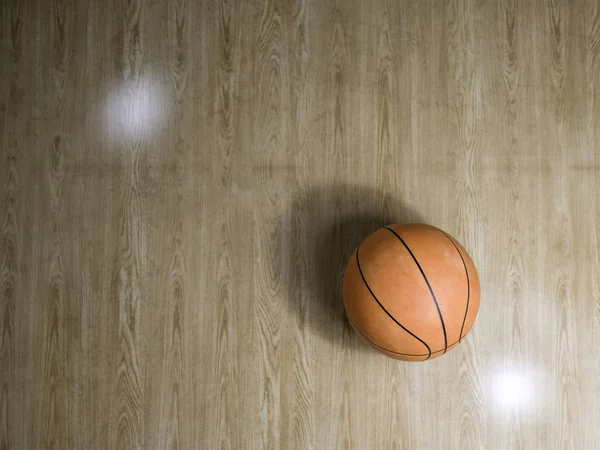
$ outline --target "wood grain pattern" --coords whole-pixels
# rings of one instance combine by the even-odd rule
[[[15,315],[18,298],[22,293],[19,279],[18,267],[21,262],[19,253],[23,251],[20,241],[19,190],[21,186],[20,167],[18,157],[18,142],[15,135],[9,131],[14,125],[14,120],[18,113],[19,104],[13,100],[16,79],[19,67],[15,65],[21,58],[21,4],[4,8],[2,32],[2,58],[5,63],[1,65],[2,88],[2,97],[0,101],[0,133],[2,149],[0,155],[2,162],[0,172],[0,199],[2,206],[0,240],[0,365],[0,438],[0,448],[7,449],[14,446],[18,432],[18,419],[15,414],[16,402],[15,392],[17,388],[16,369],[17,346],[15,340]]]
[[[316,449],[315,387],[314,382],[315,365],[310,359],[313,339],[310,330],[310,303],[305,286],[308,274],[312,269],[303,257],[307,252],[306,241],[303,237],[308,227],[305,216],[308,206],[308,195],[307,188],[311,175],[309,166],[301,163],[310,157],[313,132],[308,112],[314,101],[314,94],[311,90],[310,76],[311,70],[309,55],[315,44],[314,37],[310,32],[310,4],[305,0],[298,0],[290,6],[290,29],[289,42],[290,104],[289,108],[290,122],[289,134],[290,158],[294,166],[295,190],[290,227],[291,234],[287,258],[290,262],[289,285],[288,293],[294,318],[290,321],[293,357],[288,382],[291,388],[284,391],[284,400],[290,411],[287,422],[288,434],[298,448]]]
[[[185,375],[190,366],[190,354],[185,337],[188,329],[186,321],[186,310],[190,295],[188,259],[188,250],[185,246],[185,233],[186,227],[183,216],[187,199],[186,171],[190,159],[185,130],[187,82],[189,74],[190,20],[188,16],[191,8],[186,0],[169,3],[166,13],[169,19],[166,32],[170,46],[168,50],[168,58],[172,84],[173,113],[179,122],[171,142],[173,147],[172,156],[167,159],[174,167],[174,175],[168,179],[173,183],[170,212],[172,216],[166,218],[167,228],[175,231],[171,235],[167,234],[168,268],[164,266],[166,276],[160,280],[165,300],[160,310],[160,320],[158,330],[162,335],[162,349],[154,361],[160,369],[160,378],[158,383],[156,408],[159,412],[154,417],[150,442],[156,442],[158,447],[172,449],[186,448],[190,441],[184,432],[191,428],[184,426],[183,414],[186,412],[184,394],[189,387]]]
[[[145,87],[143,60],[143,45],[142,34],[144,30],[142,1],[134,0],[127,4],[122,13],[120,27],[122,41],[120,45],[118,83],[122,85],[120,109],[114,113],[123,115],[117,125],[122,127],[120,147],[122,156],[121,205],[119,213],[119,227],[115,245],[115,260],[112,284],[113,298],[118,305],[118,316],[119,330],[116,339],[116,391],[113,415],[115,423],[111,440],[116,449],[141,448],[144,443],[144,352],[143,316],[147,289],[144,283],[146,269],[145,245],[147,239],[144,221],[144,195],[140,171],[144,148],[141,136],[144,124],[136,120],[138,112],[143,107]]]
[[[53,55],[52,76],[53,98],[47,100],[57,132],[53,137],[48,136],[50,129],[43,131],[43,136],[47,137],[41,146],[45,161],[44,173],[46,180],[41,201],[41,210],[46,212],[48,219],[40,233],[45,239],[44,253],[42,257],[47,262],[42,273],[43,281],[36,296],[42,301],[41,309],[46,316],[43,320],[43,331],[39,344],[43,349],[43,363],[42,370],[44,382],[41,413],[44,430],[44,447],[55,448],[68,441],[67,431],[68,403],[68,394],[66,381],[69,367],[68,342],[75,336],[69,336],[67,295],[64,242],[65,238],[64,220],[65,208],[65,161],[69,156],[65,153],[66,137],[63,133],[62,126],[66,113],[66,101],[72,41],[74,16],[70,2],[55,1],[52,6],[52,43]]]
[[[324,163],[333,169],[346,173],[345,167],[349,161],[344,155],[348,150],[349,145],[345,128],[350,120],[347,120],[349,95],[347,73],[348,64],[346,23],[344,19],[344,4],[336,1],[327,12],[330,25],[323,36],[328,52],[325,62],[328,73],[323,101],[326,102]],[[348,380],[352,373],[344,371],[345,353],[339,346],[334,345],[331,357],[331,374],[324,379],[328,390],[338,385],[338,389],[333,390],[332,403],[326,416],[335,418],[330,425],[335,428],[335,433],[325,433],[323,446],[333,448],[351,448],[354,416],[349,408]],[[335,259],[342,249],[338,238],[326,247],[328,253],[321,257]],[[324,207],[334,210],[334,216],[339,213],[341,199],[337,197],[331,205],[322,204],[317,214],[325,214]],[[338,280],[333,272],[328,295],[335,295],[333,287]],[[327,321],[324,326],[336,326]],[[339,324],[335,334],[340,336]]]
[[[14,337],[16,301],[20,292],[17,283],[19,256],[19,219],[16,208],[18,203],[18,189],[20,185],[20,180],[14,142],[9,142],[10,137],[3,142],[4,169],[2,175],[4,182],[3,190],[4,198],[2,199],[3,211],[1,239],[2,245],[2,257],[0,269],[0,363],[3,368],[0,389],[0,447],[7,450],[12,442],[11,436],[14,424],[14,419],[11,415],[14,401],[10,388],[14,388],[15,378],[15,346]],[[6,129],[7,118],[5,116],[3,129]]]
[[[588,161],[592,164],[597,164],[597,159],[590,156],[600,154],[599,129],[598,125],[600,118],[596,112],[600,103],[600,6],[597,2],[586,2],[584,10],[585,38],[586,36],[585,65],[587,109],[586,127],[582,135],[587,141],[581,156],[584,161]],[[579,226],[591,231],[587,242],[590,264],[582,266],[586,277],[581,280],[582,293],[591,288],[586,311],[592,311],[586,320],[592,330],[588,338],[593,342],[597,341],[600,336],[600,278],[594,275],[600,268],[600,252],[598,228],[600,217],[598,209],[591,209],[587,212],[589,219]],[[582,389],[584,400],[583,408],[587,411],[594,411],[591,420],[600,420],[600,411],[591,408],[592,398],[598,395],[600,390],[598,384],[589,379]],[[600,170],[586,170],[587,176],[586,182],[593,186],[594,193],[600,184]],[[592,446],[598,442],[598,436],[586,436],[585,444]],[[593,364],[590,360],[584,366],[589,371],[593,371]],[[590,285],[585,283],[587,273],[591,279]]]
[[[252,238],[257,243],[256,256],[259,263],[255,268],[255,278],[254,295],[256,299],[254,317],[257,335],[260,343],[259,354],[259,422],[255,425],[260,437],[259,448],[280,449],[282,432],[282,417],[285,413],[282,409],[282,362],[284,355],[281,351],[284,320],[280,298],[287,273],[286,267],[282,263],[286,251],[285,236],[287,223],[285,211],[287,200],[284,188],[288,172],[287,163],[284,98],[286,88],[284,78],[286,69],[283,65],[283,44],[285,29],[283,25],[285,11],[280,0],[269,0],[260,6],[254,29],[256,51],[254,61],[253,79],[257,88],[253,101],[255,118],[254,139],[254,162],[256,169],[256,187],[254,203],[256,231]]]
[[[431,449],[600,448],[600,370],[595,359],[600,343],[600,280],[600,4],[594,0],[476,1],[305,0],[41,1],[2,0],[0,8],[0,448]],[[478,267],[482,291],[480,314],[469,336],[446,356],[423,364],[397,363],[374,352],[349,328],[339,296],[345,262],[362,238],[379,227],[395,221],[426,222],[446,230],[464,244]]]

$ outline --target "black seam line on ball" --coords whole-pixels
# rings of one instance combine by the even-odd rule
[[[444,337],[444,354],[448,347],[447,338],[447,334],[444,321],[437,299],[429,282],[422,268],[417,259],[409,247],[403,239],[392,229],[388,227],[384,227],[388,230],[398,238],[408,251],[411,256],[416,264],[424,279],[426,283],[433,298],[441,323],[443,329]]]
[[[413,354],[398,352],[391,350],[377,344],[371,340],[362,333],[358,329],[348,317],[348,320],[356,332],[371,344],[376,347],[380,349],[394,354],[413,357],[418,357],[431,356],[427,354]],[[431,355],[439,353],[444,351],[444,349],[439,350],[431,352]],[[458,340],[447,346],[450,347],[460,342]]]
[[[457,251],[462,261],[465,271],[467,283],[468,290],[467,301],[465,312],[462,324],[458,342],[462,341],[464,326],[466,321],[470,300],[470,282],[467,267],[464,259],[462,254],[453,240],[448,234],[442,231],[444,235],[448,238],[453,245]]]
[[[405,331],[409,334],[415,338],[420,342],[426,347],[428,351],[428,355],[426,359],[430,358],[431,350],[427,343],[410,331],[391,315],[374,294],[366,280],[361,268],[359,258],[359,254],[360,244],[356,252],[356,257],[358,269],[362,279],[365,285],[373,298],[385,313],[399,326]]]

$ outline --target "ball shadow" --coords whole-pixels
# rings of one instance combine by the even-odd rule
[[[313,188],[306,192],[295,196],[292,210],[294,251],[290,253],[293,259],[291,266],[295,270],[290,278],[289,295],[292,309],[298,314],[300,323],[306,322],[312,332],[336,345],[362,352],[373,351],[352,329],[344,313],[341,291],[344,269],[352,253],[362,240],[371,233],[388,224],[408,222],[421,222],[417,213],[403,204],[400,198],[373,188],[353,185],[336,185]]]

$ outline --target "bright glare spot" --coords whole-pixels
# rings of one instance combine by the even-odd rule
[[[498,407],[505,410],[524,410],[530,407],[533,403],[535,391],[535,385],[533,377],[522,370],[504,370],[503,373],[497,374],[494,380],[493,390],[494,394],[494,399]]]
[[[122,85],[114,89],[107,99],[105,111],[106,115],[107,131],[112,137],[121,136],[134,139],[150,138],[157,134],[167,118],[166,110],[166,103],[163,98],[160,84],[156,80],[146,77],[131,85]]]

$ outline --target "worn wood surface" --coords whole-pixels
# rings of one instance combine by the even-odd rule
[[[191,448],[214,449],[600,449],[600,205],[600,4],[597,0],[550,1],[172,0],[0,0],[0,449]],[[363,344],[346,323],[339,295],[343,265],[363,236],[388,222],[423,221],[444,229],[464,243],[479,269],[482,291],[481,311],[469,338],[446,356],[426,363],[403,363],[384,358]]]

